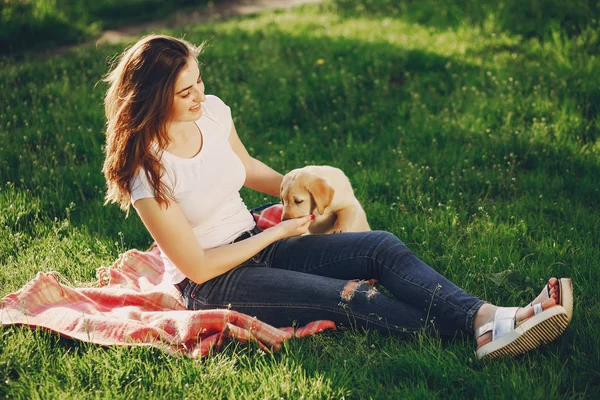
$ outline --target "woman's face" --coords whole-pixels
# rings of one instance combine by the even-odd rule
[[[202,104],[206,98],[204,91],[205,87],[200,75],[197,61],[193,57],[188,60],[187,65],[179,74],[175,83],[175,87],[174,100],[173,104],[171,122],[185,122],[198,120],[202,115]]]

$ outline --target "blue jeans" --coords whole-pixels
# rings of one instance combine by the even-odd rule
[[[473,316],[484,301],[466,293],[420,260],[393,234],[382,231],[311,235],[283,239],[272,244],[247,261],[229,271],[202,284],[189,282],[182,291],[188,309],[196,310],[201,309],[228,308],[256,317],[260,320],[277,327],[304,325],[315,320],[332,320],[338,325],[377,330],[383,333],[409,337],[423,328],[434,331],[443,336],[452,336],[459,332],[472,333]],[[376,279],[393,296],[388,296],[367,283],[368,279]]]

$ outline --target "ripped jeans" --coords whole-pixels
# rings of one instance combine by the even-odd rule
[[[407,337],[422,329],[433,330],[443,336],[452,336],[459,332],[472,333],[473,317],[483,301],[466,293],[420,260],[393,234],[381,231],[302,236],[284,239],[271,244],[252,258],[229,271],[202,284],[188,282],[182,292],[188,310],[227,308],[256,317],[260,320],[276,327],[301,326],[316,320],[333,320],[337,325],[377,330],[383,333]],[[394,296],[386,295],[367,283],[374,278]]]

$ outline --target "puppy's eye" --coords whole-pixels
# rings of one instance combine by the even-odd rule
[[[301,204],[303,201],[304,200],[300,200],[296,199],[294,200],[295,204]]]

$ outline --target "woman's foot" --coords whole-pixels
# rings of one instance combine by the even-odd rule
[[[475,331],[477,346],[477,358],[484,359],[518,355],[534,349],[544,343],[549,343],[561,335],[568,325],[571,319],[569,312],[562,305],[567,304],[572,311],[572,287],[570,279],[564,278],[559,280],[551,278],[541,294],[529,305],[525,307],[500,307],[487,303],[483,304],[474,316],[473,327]]]
[[[499,307],[486,303],[480,307],[480,308],[476,314],[474,320],[474,330],[476,330],[488,322],[492,321],[496,312]],[[516,323],[517,325],[535,315],[534,306],[527,306],[517,310],[515,317]],[[490,331],[476,338],[477,347],[478,349],[484,345],[492,341],[492,332]],[[557,304],[555,298],[551,298],[541,303],[542,311],[549,309]]]
[[[559,303],[559,283],[557,278],[552,277],[548,281],[547,286],[528,306],[522,309],[517,312],[517,317],[521,317],[524,313],[528,315],[533,311],[524,311],[530,309],[532,309],[533,304],[540,304],[549,299],[554,299],[556,305]],[[492,320],[498,307],[488,303],[485,303],[477,312],[474,317],[473,328],[475,330],[485,323]],[[545,295],[550,292],[550,296]]]
[[[529,305],[541,304],[546,300],[552,298],[556,301],[556,303],[564,308],[567,314],[569,323],[572,319],[573,311],[573,286],[570,278],[550,278],[547,285],[540,293]]]
[[[559,305],[560,288],[558,278],[553,277],[548,280],[547,286],[529,305],[539,304],[543,303],[547,298],[553,298]]]

